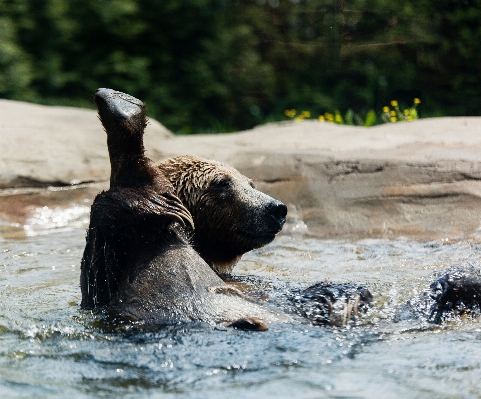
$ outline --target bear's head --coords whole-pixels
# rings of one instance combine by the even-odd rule
[[[161,162],[158,167],[174,186],[177,195],[192,215],[195,227],[194,246],[204,260],[219,274],[229,274],[242,255],[249,251],[263,246],[271,242],[282,228],[286,220],[287,208],[283,203],[257,190],[251,180],[232,167],[219,162],[190,156],[181,156]]]

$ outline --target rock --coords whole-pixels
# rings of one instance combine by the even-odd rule
[[[58,186],[107,180],[111,172],[106,143],[106,136],[94,110],[90,110],[67,107],[46,106],[7,100],[0,100],[0,165],[0,188]],[[149,139],[146,144],[154,151],[159,151],[155,144],[173,135],[168,130],[156,121],[152,121],[147,129]]]
[[[481,117],[446,117],[375,126],[370,128],[342,126],[314,121],[287,122],[264,125],[251,130],[232,134],[174,136],[157,122],[152,120],[145,137],[146,153],[153,161],[184,154],[214,159],[230,164],[255,180],[259,189],[289,205],[287,231],[304,231],[323,236],[351,234],[377,236],[407,235],[422,238],[460,238],[476,234],[480,226],[481,202]],[[72,183],[107,181],[110,169],[105,135],[94,111],[62,107],[48,107],[0,99],[0,188],[68,185]]]

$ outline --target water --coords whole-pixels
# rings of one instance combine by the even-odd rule
[[[93,398],[225,398],[229,396],[243,398],[481,398],[481,321],[468,319],[435,326],[425,323],[393,323],[390,318],[396,307],[411,297],[420,295],[433,279],[435,272],[454,264],[477,260],[481,247],[475,240],[420,242],[408,239],[320,239],[299,235],[282,235],[269,246],[245,255],[234,271],[246,289],[264,287],[272,292],[281,291],[288,286],[307,286],[319,281],[348,282],[366,285],[375,295],[375,307],[366,317],[367,323],[345,328],[315,327],[304,324],[272,325],[267,332],[262,333],[192,327],[180,327],[151,332],[125,330],[114,332],[105,329],[96,318],[80,309],[79,268],[88,216],[88,206],[63,209],[38,208],[23,225],[3,223],[0,245],[0,398]]]

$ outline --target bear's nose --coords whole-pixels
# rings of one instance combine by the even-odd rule
[[[281,226],[285,223],[287,212],[287,208],[285,204],[280,201],[276,200],[270,202],[267,206],[267,213],[275,219]]]

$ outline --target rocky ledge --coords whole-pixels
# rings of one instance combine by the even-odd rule
[[[263,125],[244,132],[216,135],[175,136],[159,123],[151,119],[145,139],[147,155],[155,161],[176,155],[187,154],[220,160],[233,166],[254,179],[259,188],[289,205],[289,230],[325,236],[342,235],[396,236],[407,235],[422,238],[461,238],[477,235],[481,224],[481,117],[447,117],[384,125],[369,128],[342,126],[314,121],[290,122]],[[64,107],[52,107],[5,100],[0,100],[0,219],[21,223],[36,206],[69,206],[88,203],[99,190],[106,187],[110,169],[105,135],[94,111]]]

